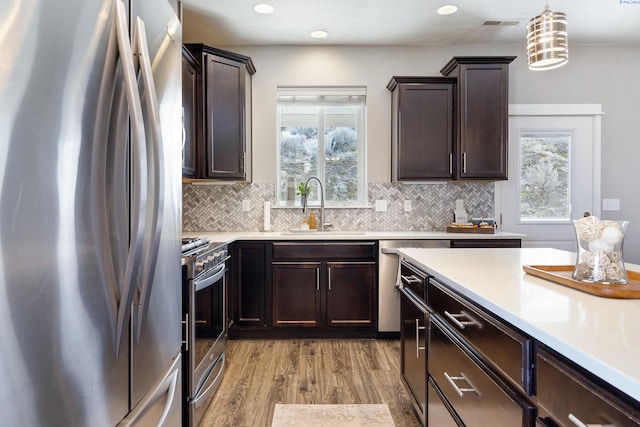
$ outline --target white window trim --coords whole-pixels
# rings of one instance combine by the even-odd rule
[[[325,207],[333,209],[352,208],[372,208],[368,203],[368,181],[367,158],[367,139],[366,135],[367,127],[366,86],[317,86],[306,86],[302,87],[290,86],[280,86],[276,88],[276,101],[281,96],[365,96],[365,102],[360,114],[358,116],[358,120],[361,132],[358,133],[359,143],[362,152],[358,159],[358,166],[361,171],[361,175],[362,179],[358,182],[359,192],[361,196],[360,200],[349,202],[325,201]],[[276,140],[278,146],[276,150],[276,189],[275,198],[276,202],[273,208],[294,208],[299,209],[299,206],[280,205],[279,194],[280,171],[279,132],[278,126],[276,126]],[[282,118],[280,108],[277,108],[277,124],[281,123]],[[309,201],[309,206],[319,206],[320,202]],[[324,162],[319,165],[324,177]],[[319,147],[322,153],[324,147]]]
[[[601,211],[600,204],[601,194],[601,122],[603,113],[601,104],[509,104],[508,113],[509,117],[514,116],[592,116],[594,129],[593,156],[592,166],[593,174],[593,181],[592,202],[593,210],[592,215],[600,217]],[[502,212],[500,186],[500,181],[496,181],[494,195],[495,198],[494,203],[495,210],[493,215],[498,215]]]

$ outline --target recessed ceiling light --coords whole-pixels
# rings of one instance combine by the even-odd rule
[[[458,6],[454,5],[443,5],[437,9],[437,13],[441,15],[447,15],[455,13],[458,9]]]
[[[256,4],[254,7],[254,11],[261,14],[269,14],[274,12],[274,6],[264,3],[260,3],[262,4]]]
[[[328,32],[323,30],[317,30],[312,32],[311,31],[310,36],[313,38],[320,39],[325,38],[328,36]]]

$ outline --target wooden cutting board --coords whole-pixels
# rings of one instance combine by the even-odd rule
[[[482,228],[460,227],[454,227],[448,226],[446,231],[449,233],[460,233],[483,234],[495,234],[497,229],[492,227],[486,228]]]
[[[640,299],[640,273],[627,270],[628,280],[628,284],[608,284],[590,283],[578,281],[572,278],[574,266],[570,265],[551,266],[547,265],[526,265],[522,267],[526,273],[569,287],[601,297],[623,299]]]

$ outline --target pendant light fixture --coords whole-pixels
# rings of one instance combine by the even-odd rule
[[[568,39],[566,14],[559,12],[554,12],[550,11],[547,3],[543,13],[532,18],[527,25],[527,53],[529,69],[534,70],[548,70],[560,67],[568,62]]]

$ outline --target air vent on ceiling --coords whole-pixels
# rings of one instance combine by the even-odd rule
[[[488,26],[516,26],[520,24],[521,19],[512,19],[506,20],[486,20],[483,24],[483,25]]]

